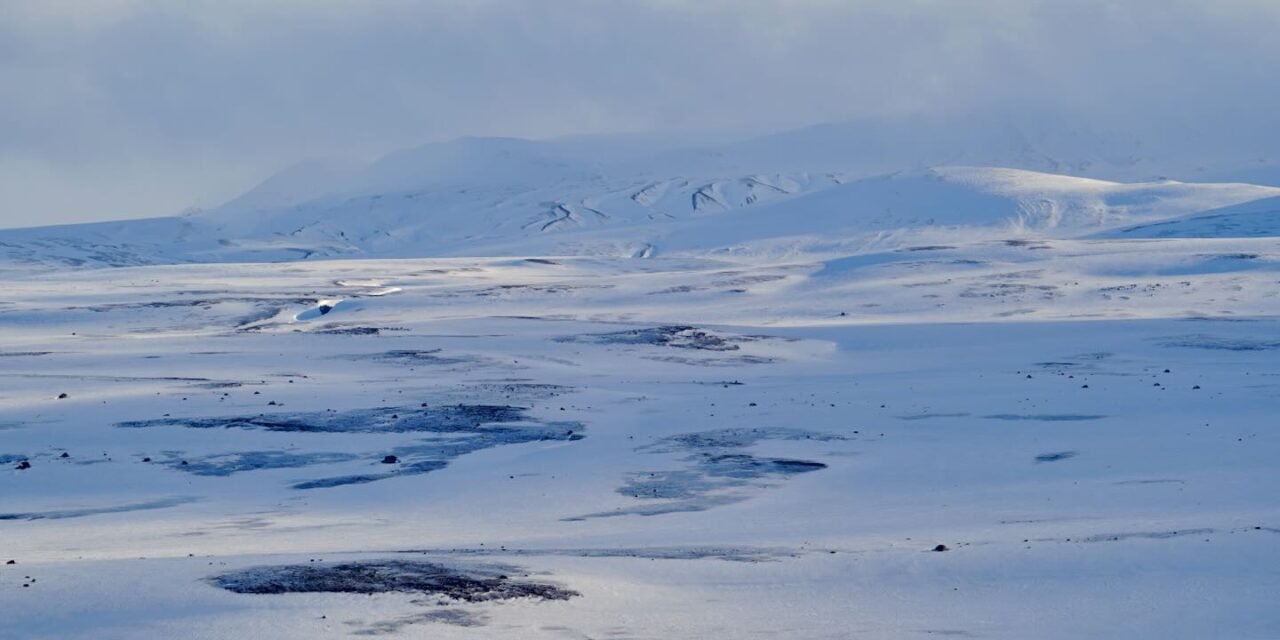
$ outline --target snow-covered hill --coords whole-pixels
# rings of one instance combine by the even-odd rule
[[[1240,184],[1199,184],[1168,181],[1120,183],[1007,168],[950,166],[865,175],[907,157],[931,157],[924,149],[885,154],[862,135],[810,129],[719,147],[713,156],[661,153],[623,159],[568,143],[472,138],[397,152],[364,166],[303,165],[284,172],[218,209],[173,218],[0,231],[0,256],[6,264],[136,265],[187,262],[285,261],[298,259],[531,254],[649,256],[660,252],[777,246],[809,234],[854,247],[871,236],[881,242],[933,234],[939,229],[964,233],[1027,233],[1063,236],[1102,232],[1125,225],[1146,224],[1279,195],[1280,189]],[[1036,165],[1017,153],[990,155]],[[800,150],[808,148],[815,157],[801,161]]]

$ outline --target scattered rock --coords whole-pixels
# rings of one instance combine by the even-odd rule
[[[30,469],[32,466],[29,461],[25,460],[21,460],[15,468],[18,470],[23,470]]]
[[[948,546],[944,544],[938,544],[931,550],[934,552],[945,552],[950,550]]]
[[[382,460],[382,464],[395,464],[399,463],[399,458],[394,455],[386,455]]]

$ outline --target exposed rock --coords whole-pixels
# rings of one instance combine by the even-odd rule
[[[513,579],[502,573],[511,569],[483,567],[462,568],[421,561],[376,560],[323,566],[312,564],[256,567],[219,575],[209,579],[214,585],[235,593],[249,594],[320,593],[417,593],[469,602],[480,602],[521,598],[532,598],[540,600],[565,600],[581,594],[554,585]]]

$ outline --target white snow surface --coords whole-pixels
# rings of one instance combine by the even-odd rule
[[[316,638],[365,636],[455,638],[1280,638],[1280,549],[1280,357],[1280,189],[1235,183],[1119,182],[1003,168],[948,165],[866,175],[817,152],[812,166],[635,160],[611,164],[522,140],[467,140],[396,154],[365,167],[305,167],[219,209],[181,218],[0,231],[0,638]],[[570,589],[568,600],[462,598],[413,592],[232,593],[216,580],[239,570],[287,565],[318,572],[369,561],[423,562]]]

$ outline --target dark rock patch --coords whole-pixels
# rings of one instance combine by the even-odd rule
[[[725,358],[695,358],[675,356],[650,356],[645,358],[650,360],[695,366],[712,367],[735,367],[739,366],[774,363],[775,359],[766,357],[750,355],[741,355]]]
[[[565,519],[569,521],[626,515],[648,516],[672,513],[700,511],[745,500],[758,491],[774,485],[792,476],[822,470],[828,465],[808,460],[759,456],[745,450],[764,440],[779,440],[828,442],[847,439],[842,436],[785,428],[731,428],[670,436],[638,448],[640,452],[682,454],[683,469],[631,473],[617,490],[619,494],[650,503],[604,512],[593,513]]]
[[[190,385],[194,388],[207,389],[220,389],[239,388],[244,386],[244,383],[231,381],[215,381],[213,382],[201,383]]]
[[[293,484],[293,489],[306,490],[367,483],[402,476],[420,475],[443,469],[455,458],[493,447],[543,441],[574,441],[582,439],[583,426],[575,421],[540,425],[502,426],[490,426],[471,431],[460,431],[438,439],[426,440],[393,448],[392,453],[381,458],[383,463],[396,465],[393,471],[316,479]],[[395,463],[385,462],[394,457]]]
[[[316,334],[331,335],[380,335],[383,329],[378,327],[372,327],[357,326],[353,327],[334,327],[321,329],[311,332]]]
[[[926,245],[924,246],[919,246],[905,247],[897,251],[902,252],[909,252],[932,251],[951,250],[956,248],[954,246],[944,245]]]
[[[225,477],[240,472],[267,469],[296,468],[322,464],[328,464],[355,460],[358,456],[346,453],[307,453],[303,454],[280,451],[250,451],[218,454],[183,460],[174,459],[167,462],[168,466],[196,475]]]
[[[296,483],[292,487],[293,489],[304,490],[328,488],[350,485],[364,484],[393,477],[397,474],[362,474],[356,475],[341,476],[312,480]]]
[[[474,428],[460,428],[454,431],[438,433],[440,437],[395,447],[381,458],[382,463],[394,466],[388,471],[307,480],[293,485],[294,489],[306,490],[367,483],[396,477],[426,474],[446,468],[453,459],[493,447],[548,441],[572,442],[582,439],[583,426],[576,422],[555,422],[542,424],[498,425],[481,425]],[[391,458],[396,462],[387,462]]]
[[[758,478],[768,476],[782,476],[815,471],[825,469],[828,465],[812,461],[782,458],[767,458],[746,454],[724,454],[716,455],[708,454],[698,463],[706,474],[713,477],[738,478]]]
[[[993,414],[981,416],[987,419],[1009,421],[1048,421],[1052,422],[1061,421],[1088,421],[1101,419],[1107,417],[1103,415],[1081,414]]]
[[[428,434],[432,437],[364,456],[349,453],[265,451],[235,452],[190,459],[176,452],[166,464],[197,475],[224,476],[243,471],[274,468],[294,468],[353,461],[361,457],[395,466],[390,470],[379,464],[379,471],[305,480],[291,485],[296,489],[315,489],[367,483],[399,476],[423,474],[445,468],[454,458],[497,446],[545,441],[574,441],[582,439],[583,424],[571,421],[539,422],[528,417],[526,408],[507,405],[451,405],[425,406],[384,407],[343,411],[267,414],[205,418],[167,418],[119,423],[122,428],[182,427],[203,429],[232,428],[298,433],[409,433]]]
[[[198,418],[166,418],[116,423],[119,428],[181,427],[203,429],[216,428],[233,428],[288,432],[334,433],[398,433],[421,432],[443,433],[476,431],[486,424],[522,422],[526,420],[525,408],[506,405],[458,404],[424,407],[385,407],[339,411],[259,414],[255,416],[237,416]]]
[[[524,284],[503,284],[476,290],[441,294],[441,297],[457,297],[468,293],[476,297],[507,297],[513,294],[544,294],[561,295],[579,291],[612,289],[616,285],[610,284],[596,284],[592,285],[580,284],[550,284],[546,285]]]
[[[739,343],[754,339],[742,336],[727,336],[709,332],[692,326],[676,326],[675,325],[598,334],[589,334],[556,338],[556,342],[613,345],[645,345],[709,351],[734,351],[740,349]]]
[[[641,499],[690,499],[697,498],[717,488],[721,485],[695,470],[672,470],[634,473],[630,475],[623,486],[617,489],[618,494]]]
[[[704,450],[748,447],[767,440],[794,441],[809,440],[823,442],[847,440],[845,436],[781,427],[765,427],[763,428],[730,428],[683,434],[662,438],[638,450],[650,452],[677,452],[687,450]]]
[[[427,350],[393,350],[380,353],[345,356],[355,360],[365,360],[415,366],[426,365],[432,365],[439,366],[482,362],[478,358],[463,356],[450,356],[442,355],[442,349],[431,349]]]
[[[522,379],[507,379],[480,382],[464,385],[462,389],[463,396],[474,397],[478,395],[490,397],[501,396],[504,401],[521,401],[544,400],[560,396],[573,390],[573,387],[563,385],[533,382]]]
[[[256,567],[222,574],[209,579],[212,584],[233,593],[258,595],[296,593],[346,593],[367,594],[390,593],[415,593],[470,603],[527,598],[542,600],[567,600],[580,593],[550,584],[509,577],[510,567],[478,567],[462,568],[421,561],[376,560],[328,565],[306,564]]]
[[[1244,352],[1253,351],[1267,351],[1280,349],[1280,340],[1260,338],[1237,338],[1233,339],[1204,335],[1194,335],[1168,339],[1161,342],[1161,346],[1170,347]]]
[[[1038,463],[1054,462],[1069,459],[1074,457],[1079,454],[1074,451],[1063,451],[1061,452],[1055,452],[1040,454],[1035,457],[1035,461]]]
[[[278,306],[283,305],[310,305],[317,301],[313,298],[297,297],[293,298],[287,297],[274,298],[270,297],[256,297],[231,296],[223,298],[211,298],[115,303],[78,307],[67,307],[68,311],[83,309],[99,313],[120,310],[160,309],[171,308],[187,308],[192,307],[210,309],[217,305],[228,303],[261,304]]]

